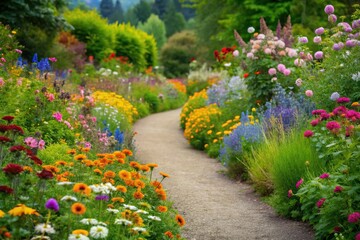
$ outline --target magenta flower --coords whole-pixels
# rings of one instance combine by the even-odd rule
[[[287,67],[283,64],[278,64],[277,69],[279,70],[277,71],[283,72],[286,68]]]
[[[320,119],[315,119],[313,120],[309,123],[313,126],[315,126],[319,124],[320,123]]]
[[[57,199],[51,198],[46,202],[45,206],[46,208],[52,210],[56,212],[59,211],[59,205],[57,201],[55,200]]]
[[[287,195],[289,199],[290,198],[293,196],[293,192],[290,188],[290,191],[289,189]]]
[[[353,39],[348,39],[347,41],[346,39],[345,45],[348,47],[355,47],[356,46],[358,41]]]
[[[359,212],[355,212],[348,215],[348,222],[353,223],[357,223],[359,221],[360,217],[360,213]]]
[[[328,21],[331,23],[335,23],[337,20],[337,16],[334,14],[330,14],[328,17]]]
[[[268,70],[268,74],[271,75],[275,75],[277,71],[276,70],[275,68],[271,68]]]
[[[318,110],[313,110],[312,113],[312,115],[321,115],[322,113],[326,113],[326,110],[320,109],[316,109]]]
[[[62,114],[60,112],[56,112],[52,115],[58,122],[62,122]]]
[[[326,5],[324,9],[325,13],[329,15],[330,14],[334,13],[334,9],[333,5]]]
[[[335,131],[341,128],[341,125],[336,121],[329,121],[328,123],[327,121],[326,128],[331,131]]]
[[[299,37],[298,41],[300,42],[298,43],[308,43],[308,38],[306,37]]]
[[[330,175],[328,173],[324,173],[320,175],[319,178],[324,179],[329,178]]]
[[[331,116],[331,115],[327,113],[324,113],[320,114],[320,119],[323,120],[329,119]]]
[[[320,208],[321,208],[326,200],[325,198],[321,198],[316,204],[317,207]]]
[[[41,150],[43,150],[45,146],[45,141],[41,139],[38,143],[38,148]]]
[[[49,93],[45,95],[47,96],[45,97],[47,97],[48,101],[52,102],[55,98],[54,94]]]
[[[304,137],[309,138],[313,136],[314,134],[314,132],[310,130],[306,130],[304,133]]]
[[[322,27],[320,27],[315,30],[315,34],[320,35],[322,35],[323,34],[325,29]]]
[[[47,59],[52,62],[56,62],[58,60],[54,57],[51,57]]]
[[[360,240],[360,232],[356,234],[355,239],[356,240]]]
[[[343,187],[338,185],[338,187],[337,185],[334,189],[334,193],[341,192],[343,189]]]
[[[338,106],[340,107],[336,107],[333,111],[333,114],[338,115],[346,114],[348,110],[345,106]]]
[[[303,183],[303,179],[301,178],[296,184],[296,188],[299,188],[302,183]]]
[[[321,51],[317,51],[317,53],[316,51],[314,55],[315,59],[322,59],[323,57],[323,52]]]

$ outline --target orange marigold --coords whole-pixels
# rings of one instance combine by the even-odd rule
[[[119,191],[125,193],[127,192],[127,188],[125,186],[119,185],[117,186],[116,187],[117,191]]]
[[[163,234],[166,236],[170,238],[173,238],[173,235],[171,231],[167,231]]]
[[[102,175],[102,171],[101,170],[97,168],[97,169],[94,170],[94,173],[101,175]]]
[[[168,208],[165,206],[158,206],[157,209],[159,212],[167,212]]]
[[[110,200],[113,202],[118,202],[123,203],[125,201],[124,198],[120,197],[115,197]]]
[[[131,178],[131,173],[126,170],[121,170],[119,173],[119,177],[124,180],[130,180]]]
[[[73,213],[77,215],[81,215],[85,213],[86,212],[86,208],[85,205],[84,205],[81,203],[76,202],[78,203],[74,203],[71,207],[72,214]]]
[[[114,178],[116,175],[116,173],[112,171],[108,170],[110,171],[106,171],[104,174],[104,177],[109,178]]]
[[[170,175],[168,175],[168,174],[163,172],[159,172],[159,174],[163,176],[163,178],[170,177]]]
[[[140,199],[144,198],[144,194],[140,191],[136,191],[133,195],[134,198],[136,199]]]
[[[125,158],[126,156],[123,152],[119,151],[115,151],[113,154],[118,158]]]
[[[158,167],[158,164],[154,163],[148,163],[147,166],[150,167],[151,170],[154,168]]]
[[[134,182],[134,186],[140,188],[145,188],[146,184],[142,181],[140,179],[136,179]]]
[[[122,152],[127,156],[132,156],[133,154],[131,150],[127,149],[123,149]]]
[[[150,171],[150,167],[147,165],[141,165],[140,168],[141,171],[148,172]]]
[[[87,159],[86,155],[82,154],[79,154],[75,156],[74,159],[80,161]]]
[[[140,164],[138,162],[132,161],[129,163],[130,166],[138,170],[139,168],[140,170]]]

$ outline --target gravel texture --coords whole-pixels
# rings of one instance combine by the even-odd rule
[[[143,163],[155,162],[160,166],[157,170],[168,173],[171,177],[164,180],[163,184],[168,193],[168,200],[172,201],[176,209],[184,216],[186,223],[182,231],[182,237],[191,240],[249,240],[253,239],[292,240],[309,240],[314,239],[314,234],[310,227],[303,223],[282,218],[276,215],[273,209],[261,201],[250,185],[232,180],[223,174],[225,169],[216,159],[211,159],[203,152],[195,150],[187,143],[180,128],[179,118],[181,109],[154,114],[138,121],[134,126],[135,135],[136,155],[139,161]],[[160,180],[159,172],[153,172],[156,177]]]

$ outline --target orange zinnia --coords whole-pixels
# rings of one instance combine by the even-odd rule
[[[122,158],[118,158],[117,161],[118,163],[123,164],[125,163],[125,160]]]
[[[85,213],[86,211],[86,209],[85,205],[84,205],[80,203],[74,203],[71,207],[71,209],[72,213],[73,213],[77,215],[81,215]]]
[[[125,158],[126,156],[123,152],[119,151],[115,151],[114,154],[117,158]]]
[[[101,175],[102,175],[102,171],[100,169],[96,169],[95,168],[94,173]]]
[[[164,235],[170,238],[173,238],[173,235],[171,231],[168,231],[164,233]]]
[[[137,178],[134,182],[134,186],[140,188],[145,188],[146,184],[142,181],[138,179]]]
[[[86,155],[82,154],[79,154],[75,156],[74,159],[80,161],[85,160],[87,158]]]
[[[128,149],[125,149],[121,151],[127,156],[132,156],[133,155],[132,151]]]
[[[124,180],[130,180],[131,178],[131,173],[126,170],[121,170],[119,173],[119,177]]]
[[[159,212],[167,212],[168,208],[165,206],[158,206],[157,208]]]
[[[163,172],[159,172],[159,174],[163,176],[164,178],[169,177],[171,176]]]
[[[110,200],[113,202],[118,202],[123,203],[125,201],[124,198],[120,197],[115,197]]]
[[[129,163],[130,166],[136,169],[140,169],[140,164],[138,162],[132,161]]]
[[[151,168],[151,170],[156,167],[158,167],[158,164],[154,163],[148,163],[147,166]]]
[[[73,188],[73,191],[77,193],[85,194],[86,195],[90,195],[91,191],[91,188],[87,185],[83,183],[76,183]]]
[[[104,173],[104,177],[109,178],[114,178],[116,176],[115,172],[111,171],[107,171]]]
[[[116,187],[117,191],[119,191],[125,193],[127,192],[127,188],[125,186],[119,185]]]
[[[141,171],[147,172],[150,171],[150,167],[147,165],[141,165],[140,167]]]
[[[144,194],[140,191],[136,191],[133,195],[135,199],[140,199],[144,198]]]
[[[184,226],[186,222],[185,221],[185,220],[181,215],[177,214],[175,218],[176,220],[176,221],[180,227]]]

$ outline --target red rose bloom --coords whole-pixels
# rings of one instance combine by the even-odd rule
[[[4,167],[3,170],[6,174],[16,175],[17,174],[21,173],[23,171],[23,167],[21,165],[9,163],[9,164]]]

